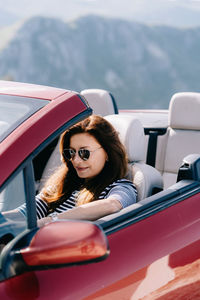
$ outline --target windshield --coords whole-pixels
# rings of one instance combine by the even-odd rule
[[[22,123],[29,117],[37,111],[49,103],[50,102],[46,100],[27,98],[16,96],[0,95],[0,142],[7,136],[17,127]]]

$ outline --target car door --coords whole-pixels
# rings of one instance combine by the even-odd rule
[[[51,270],[47,272],[36,272],[35,274],[40,285],[39,298],[44,300],[45,296],[49,299],[154,299],[178,299],[178,295],[184,299],[190,297],[193,299],[199,299],[200,292],[199,283],[200,279],[199,275],[200,261],[200,242],[199,235],[200,223],[199,214],[200,204],[199,183],[190,183],[190,184],[168,192],[173,195],[166,197],[166,193],[162,194],[160,203],[152,205],[158,198],[153,200],[152,204],[148,209],[146,204],[146,208],[137,212],[137,208],[128,211],[120,215],[119,219],[109,226],[104,226],[107,236],[110,249],[110,255],[103,261],[97,263],[72,266],[67,268]]]
[[[21,299],[26,299],[28,294],[30,299],[136,299],[178,299],[177,294],[186,300],[189,294],[192,299],[199,299],[200,291],[199,285],[200,253],[200,241],[199,237],[200,221],[199,215],[200,207],[200,190],[198,182],[184,181],[174,186],[171,190],[162,192],[147,200],[126,209],[119,215],[103,223],[99,222],[100,226],[107,236],[110,250],[109,256],[101,261],[90,263],[78,263],[60,268],[41,269],[16,276],[4,282],[0,291],[6,291],[4,300],[15,295],[20,295]]]

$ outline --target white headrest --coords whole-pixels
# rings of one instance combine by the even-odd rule
[[[169,126],[176,129],[177,129],[200,130],[200,93],[184,92],[186,93],[178,93],[174,94],[170,102],[169,109]]]
[[[103,116],[116,113],[116,109],[115,106],[114,101],[112,98],[112,97],[108,91],[100,89],[88,89],[80,92],[80,94],[84,96],[88,102],[93,111],[94,114]]]
[[[110,115],[105,117],[105,119],[109,121],[113,126],[119,134],[120,139],[123,145],[125,146],[128,157],[129,162],[135,162],[144,161],[145,159],[145,140],[144,129],[140,121],[134,117],[129,115],[121,114],[116,114],[114,115]]]

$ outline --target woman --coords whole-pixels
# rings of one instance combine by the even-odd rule
[[[63,164],[50,178],[41,192],[36,198],[37,216],[39,220],[37,225],[41,226],[55,219],[71,219],[94,220],[118,211],[127,206],[136,202],[137,192],[132,182],[125,179],[127,168],[127,160],[124,148],[120,141],[117,133],[110,123],[100,116],[93,115],[78,123],[63,133],[60,143],[60,151]],[[25,206],[18,209],[25,214]]]

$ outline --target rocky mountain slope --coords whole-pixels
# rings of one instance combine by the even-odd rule
[[[0,53],[0,79],[6,79],[50,85],[79,91],[86,88],[103,88],[112,92],[120,108],[167,108],[172,94],[181,91],[200,91],[200,85],[199,75],[200,71],[199,57],[200,49],[200,28],[190,29],[178,29],[167,27],[149,26],[117,19],[110,19],[94,16],[87,16],[68,23],[53,18],[35,17],[25,22],[12,39]]]

